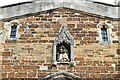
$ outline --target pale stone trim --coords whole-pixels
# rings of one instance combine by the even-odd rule
[[[60,29],[58,37],[56,38],[53,44],[53,59],[52,64],[54,65],[58,65],[56,64],[61,62],[57,62],[56,57],[56,48],[57,44],[58,44],[64,41],[69,43],[70,45],[70,60],[69,64],[72,65],[74,64],[74,41],[72,37],[68,31],[67,26],[68,25],[62,25]],[[65,34],[66,36],[67,37],[64,36]]]
[[[100,21],[97,25],[98,32],[99,36],[99,43],[102,44],[107,45],[108,44],[112,44],[112,38],[111,34],[112,32],[112,28],[114,28],[112,24],[110,23],[108,23],[104,21]],[[108,40],[107,42],[102,41],[101,28],[104,26],[102,25],[106,25],[107,26],[107,30]]]
[[[17,33],[19,33],[18,30],[20,26],[20,23],[16,20],[14,20],[10,22],[6,22],[4,25],[5,30],[6,28],[7,34],[7,39],[10,40],[18,40],[20,35]],[[13,26],[15,22],[16,23],[18,24],[17,27],[16,34],[16,38],[10,38],[11,30],[12,24]],[[5,34],[6,34],[6,33],[5,32]]]
[[[44,80],[48,80],[61,75],[65,76],[69,78],[69,77],[75,80],[82,80],[82,78],[78,77],[80,76],[75,75],[72,73],[67,72],[63,71],[61,71],[56,73],[48,75],[42,79]]]
[[[94,1],[82,0],[34,0],[32,1],[27,3],[12,5],[8,7],[4,7],[0,8],[0,19],[5,19],[13,17],[16,17],[28,14],[39,12],[53,9],[64,7],[77,10],[79,11],[88,12],[86,13],[91,13],[102,16],[106,16],[112,18],[120,18],[118,15],[119,10],[118,8],[120,7],[112,5],[111,6],[106,4],[94,3]]]

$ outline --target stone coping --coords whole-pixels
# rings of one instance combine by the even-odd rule
[[[31,1],[20,3],[15,4],[11,5],[7,5],[7,6],[0,7],[0,19],[3,20],[1,19],[6,19],[8,18],[20,16],[28,14],[31,14],[39,12],[53,9],[58,8],[59,8],[63,7],[72,9],[85,12],[93,14],[100,15],[102,17],[108,17],[113,18],[117,19],[115,18],[120,18],[120,16],[118,16],[119,12],[119,6],[117,5],[112,5],[103,3],[90,1],[84,0],[66,0],[68,1],[64,0],[59,0],[61,1],[55,0],[34,0],[36,1]]]

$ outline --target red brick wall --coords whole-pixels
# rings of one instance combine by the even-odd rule
[[[2,78],[42,78],[50,74],[58,72],[62,70],[72,73],[81,77],[82,78],[86,78],[99,79],[112,80],[117,79],[119,80],[118,71],[116,66],[119,66],[117,51],[116,51],[118,47],[118,41],[113,41],[113,45],[107,45],[107,46],[99,44],[99,40],[95,39],[99,36],[97,32],[97,28],[96,26],[99,22],[101,19],[96,17],[88,16],[88,14],[80,13],[71,10],[65,9],[58,9],[54,10],[43,12],[39,14],[28,17],[22,17],[18,19],[17,20],[22,24],[19,29],[19,32],[20,36],[19,40],[8,40],[6,39],[4,45],[3,43],[4,49],[2,53],[3,58],[2,59]],[[68,29],[74,39],[76,45],[74,49],[75,62],[75,66],[73,67],[67,64],[58,64],[57,66],[53,66],[51,65],[52,55],[52,44],[55,39],[58,35],[61,24],[66,24],[68,25]],[[113,25],[114,27],[112,30],[112,34],[115,34],[111,37],[118,36],[119,36],[118,26],[117,25],[117,21],[113,21]],[[30,34],[25,34],[24,32],[25,28],[24,24],[25,22],[28,23],[32,24],[28,27],[30,27]],[[48,66],[48,70],[40,70],[40,66]],[[107,21],[111,21],[110,19],[106,19]]]

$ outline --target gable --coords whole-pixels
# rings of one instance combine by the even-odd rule
[[[61,24],[70,24],[78,22],[83,23],[85,23],[82,21],[86,21],[86,23],[89,23],[90,20],[92,24],[92,21],[96,21],[97,24],[101,19],[102,19],[106,17],[100,17],[96,15],[84,12],[78,11],[76,10],[63,7],[61,8],[51,9],[51,10],[39,12],[40,13],[31,14],[24,16],[18,17],[18,19],[16,19],[20,22],[24,22],[23,21],[31,23],[34,22],[36,23],[39,22],[42,24],[45,22],[49,22],[44,25],[48,26],[50,22],[51,23],[57,23],[57,22]],[[10,20],[15,18],[10,18],[12,19],[7,19]],[[110,19],[108,18],[106,18],[106,19]]]
[[[34,0],[36,1],[27,2],[19,4],[16,4],[8,6],[4,6],[0,8],[0,11],[2,11],[2,13],[0,13],[1,14],[0,19],[5,19],[13,17],[16,17],[29,14],[39,12],[53,9],[63,7],[74,9],[76,10],[85,12],[95,14],[102,16],[106,16],[111,18],[115,18],[115,19],[119,18],[118,13],[118,7],[120,6],[114,5],[103,4],[97,3],[93,1],[75,0],[74,1],[68,0],[67,1],[61,0],[62,1],[51,0],[53,1],[47,0],[48,1],[44,0],[46,1],[42,0]]]

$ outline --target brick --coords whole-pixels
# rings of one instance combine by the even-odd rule
[[[48,14],[50,15],[46,15],[43,17],[48,18],[52,18],[53,16],[53,14]]]
[[[7,78],[7,73],[2,73],[2,78]]]
[[[46,20],[51,21],[53,20],[49,18]]]
[[[106,67],[106,70],[112,72],[114,71],[114,68],[112,67]]]
[[[49,33],[48,36],[51,37],[56,37],[58,35],[54,33]]]
[[[22,34],[21,37],[33,37],[33,34]]]
[[[18,31],[19,32],[24,32],[24,28],[22,27],[20,27]]]
[[[90,78],[96,79],[95,78],[95,74],[93,73],[91,73],[89,77]]]
[[[62,15],[62,17],[68,17],[68,15]],[[67,21],[68,21],[68,20],[67,19]]]
[[[78,33],[74,36],[79,37],[84,37],[86,35],[83,33]]]
[[[46,76],[48,74],[44,73],[40,73],[39,72],[38,77],[42,77],[42,78]]]
[[[18,41],[14,40],[5,40],[5,43],[16,43]]]
[[[67,18],[67,21],[72,21],[72,18]]]
[[[28,74],[28,78],[29,77],[33,78],[36,77],[36,73],[34,72],[29,72]]]
[[[80,58],[76,57],[75,60],[76,61],[83,61],[85,59],[82,57],[78,57]]]
[[[77,27],[80,28],[84,28],[86,26],[83,24],[77,24]]]
[[[10,65],[4,65],[4,66],[3,70],[4,69],[10,70]]]
[[[73,18],[73,21],[80,21],[80,18]]]
[[[40,40],[39,43],[43,43],[50,42],[48,40]]]
[[[83,40],[90,40],[90,37],[84,37]]]
[[[40,20],[40,17],[36,17],[36,21]]]
[[[14,64],[13,69],[14,69],[18,70],[22,68],[21,66],[15,65]]]
[[[112,28],[113,33],[114,31],[117,32],[119,30],[116,28]]]
[[[54,15],[54,17],[60,17],[60,15],[56,15],[58,14]]]
[[[22,66],[20,67],[24,70],[30,70],[30,66]]]
[[[32,16],[27,18],[27,22],[31,22],[37,20]]]
[[[93,40],[88,40],[88,43],[95,43],[95,41]]]
[[[89,23],[88,26],[92,28],[98,28],[96,26],[98,25],[95,23]]]
[[[76,72],[77,71],[80,71],[80,67],[75,67]]]
[[[86,70],[87,72],[87,67],[80,67],[80,70],[85,72]]]
[[[87,33],[86,36],[98,36],[98,35],[97,31],[96,33]]]
[[[15,73],[8,73],[8,77],[10,78],[14,78],[15,76],[14,77]]]
[[[39,66],[31,66],[31,68],[29,69],[34,70],[38,70],[39,68]]]
[[[75,24],[69,24],[67,25],[69,29],[70,26],[70,28],[74,28],[75,26]]]
[[[119,36],[120,36],[120,32],[116,32],[116,35]]]
[[[120,49],[117,49],[117,54],[119,54],[120,56]]]
[[[70,14],[69,17],[76,17],[76,15],[72,14]]]
[[[38,15],[38,17],[44,17],[44,15]]]
[[[52,28],[53,26],[54,31],[56,30],[60,31],[59,30],[61,26],[61,24],[59,23],[52,23]]]
[[[11,56],[11,52],[2,52],[2,56]]]
[[[66,70],[68,68],[65,66],[61,66],[57,68],[60,70]]]
[[[41,18],[41,21],[47,21],[47,18]]]
[[[100,77],[101,79],[101,74],[97,73],[95,74],[95,78],[99,79]]]
[[[27,73],[17,73],[14,75],[18,78],[26,78],[27,77]]]
[[[68,15],[75,14],[73,12],[66,12],[64,13]]]
[[[81,21],[87,21],[89,19],[86,17],[81,17],[81,19],[80,17]]]

